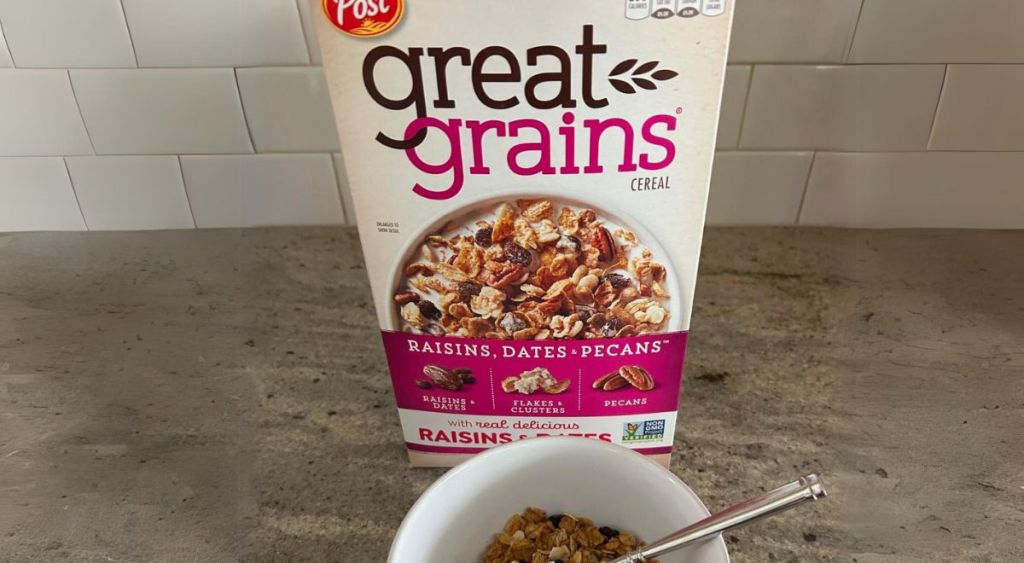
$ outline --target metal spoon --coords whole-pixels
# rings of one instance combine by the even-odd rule
[[[711,539],[724,532],[798,506],[806,502],[825,498],[827,494],[819,475],[811,474],[760,496],[733,505],[696,523],[679,530],[645,547],[615,559],[610,563],[642,563],[679,549]]]

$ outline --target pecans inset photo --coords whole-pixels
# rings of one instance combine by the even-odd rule
[[[425,237],[418,253],[403,266],[403,278],[392,297],[404,332],[475,338],[531,340],[586,339],[635,336],[665,331],[669,321],[667,271],[632,230],[611,224],[593,209],[557,205],[546,199],[522,199],[501,203],[494,209],[462,224],[450,222],[439,231]]]
[[[536,368],[514,376],[506,377],[501,382],[502,390],[507,393],[517,393],[529,395],[539,391],[550,394],[559,394],[568,390],[571,385],[571,379],[557,380],[546,368]]]
[[[472,371],[466,368],[449,369],[438,365],[430,364],[423,367],[423,374],[427,379],[419,379],[415,380],[415,384],[422,389],[430,389],[435,385],[443,389],[451,391],[456,391],[462,389],[465,384],[472,384],[476,382],[476,378],[472,375]]]
[[[655,387],[655,383],[649,372],[644,367],[633,365],[621,366],[618,370],[606,374],[594,381],[592,387],[597,390],[610,391],[614,391],[625,387],[630,386],[641,391],[650,391]]]

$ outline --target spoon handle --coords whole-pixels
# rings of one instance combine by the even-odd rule
[[[733,505],[696,523],[675,532],[645,547],[614,560],[612,563],[642,563],[679,549],[714,537],[721,533],[750,523],[808,502],[826,497],[827,493],[818,475],[811,474],[760,496]]]

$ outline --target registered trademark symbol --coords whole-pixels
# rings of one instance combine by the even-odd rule
[[[683,110],[681,107],[677,107],[675,110],[675,112],[678,116],[678,114],[682,114]]]

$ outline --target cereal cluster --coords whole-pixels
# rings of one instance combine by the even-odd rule
[[[495,535],[494,539],[485,552],[483,563],[543,563],[556,562],[579,563],[601,563],[613,560],[643,545],[631,534],[606,527],[597,527],[590,519],[561,514],[548,517],[544,511],[537,508],[528,508],[523,513],[514,515],[508,520],[503,530]]]
[[[502,390],[506,393],[517,393],[529,395],[539,391],[549,394],[558,394],[568,390],[571,385],[571,379],[559,380],[545,368],[539,367],[523,372],[517,376],[510,376],[502,379],[501,384]]]
[[[393,297],[401,317],[403,331],[436,335],[496,339],[535,340],[584,339],[631,336],[662,331],[670,318],[664,302],[670,297],[664,286],[667,274],[664,264],[654,261],[649,249],[640,247],[635,233],[621,228],[608,229],[594,210],[563,207],[557,211],[550,200],[518,200],[500,204],[490,220],[478,220],[472,227],[452,224],[426,237],[417,255],[404,266],[405,284]]]

